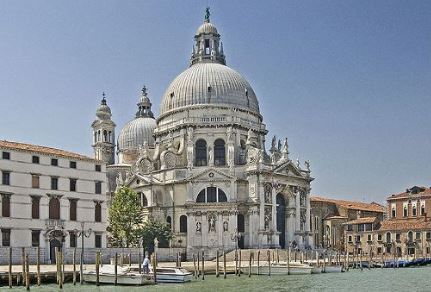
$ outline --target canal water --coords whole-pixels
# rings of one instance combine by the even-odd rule
[[[227,275],[227,279],[217,278],[213,275],[205,276],[205,280],[198,279],[189,283],[181,284],[160,284],[153,286],[136,287],[112,286],[77,285],[65,284],[64,291],[139,291],[188,291],[186,292],[199,291],[209,292],[216,291],[260,291],[264,292],[275,291],[364,291],[368,292],[373,291],[431,291],[431,267],[423,267],[419,268],[380,269],[364,270],[351,270],[346,273],[287,276],[253,276],[249,279],[247,275],[242,275],[239,278],[234,275]],[[32,286],[30,291],[59,291],[58,286],[52,284],[39,287]],[[24,287],[7,290],[11,291],[25,291]]]

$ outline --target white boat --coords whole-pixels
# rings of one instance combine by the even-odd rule
[[[325,273],[341,273],[342,271],[342,266],[340,265],[334,265],[332,266],[325,266],[324,270],[322,271]]]
[[[153,284],[154,282],[152,275],[142,274],[129,267],[123,267],[117,266],[117,285],[140,285]],[[115,266],[111,265],[105,265],[99,269],[99,284],[115,284]],[[83,281],[91,283],[96,283],[96,271],[92,270],[85,270],[83,273]]]
[[[181,268],[171,267],[159,267],[157,268],[156,269],[156,282],[161,283],[182,283],[191,281],[193,277],[193,274],[185,269]],[[150,270],[150,274],[153,278],[153,269],[151,266]]]
[[[309,265],[296,262],[290,262],[289,265],[289,275],[296,275],[311,274],[313,269],[313,267]]]
[[[322,267],[320,267],[312,266],[312,268],[311,273],[314,274],[321,274],[322,272]]]

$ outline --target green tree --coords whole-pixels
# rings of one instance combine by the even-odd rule
[[[110,234],[110,241],[112,246],[119,247],[129,247],[138,246],[141,238],[144,218],[142,206],[141,205],[139,196],[131,189],[127,187],[122,187],[115,193],[109,209],[109,225],[107,230]]]
[[[159,242],[159,247],[167,247],[169,242],[173,237],[173,233],[172,233],[170,225],[166,223],[155,220],[151,218],[145,222],[141,231],[141,235],[143,246],[146,250],[153,251],[154,247],[154,239],[157,238]]]

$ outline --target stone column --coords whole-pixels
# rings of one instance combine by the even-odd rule
[[[272,201],[272,227],[273,231],[274,231],[272,240],[273,244],[275,247],[279,245],[279,236],[275,233],[277,233],[277,219],[276,200],[276,191],[274,187],[272,187],[272,195],[271,193]]]
[[[300,214],[301,216],[300,209],[300,193],[299,191],[295,191],[295,206],[296,210],[295,225],[295,229],[296,231],[300,231]]]
[[[311,246],[314,246],[313,242],[313,238],[311,235],[310,219],[311,213],[310,215],[311,210],[310,195],[309,191],[307,191],[306,196],[306,217],[305,230],[307,233],[308,234],[306,238],[308,238],[307,239],[306,243]]]

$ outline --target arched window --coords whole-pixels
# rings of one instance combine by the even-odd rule
[[[97,141],[97,131],[95,131],[94,134],[94,143],[98,142]]]
[[[106,142],[107,142],[108,138],[107,136],[107,132],[105,129],[103,132],[103,141]]]
[[[196,153],[195,166],[206,166],[207,164],[207,144],[205,140],[201,139],[199,139],[196,143],[195,147]]]
[[[51,198],[51,200],[49,202],[49,219],[60,219],[60,202],[58,198]]]
[[[217,139],[214,143],[214,165],[217,166],[223,166],[226,164],[225,159],[225,144],[224,140],[220,139]]]
[[[200,203],[204,203],[206,200],[205,196],[206,197],[205,193],[206,195],[206,189],[202,189],[204,190],[201,190],[197,197],[196,202]]]
[[[101,140],[101,132],[102,131],[98,130],[97,141],[100,142]]]
[[[166,221],[169,226],[171,227],[172,223],[172,220],[170,216],[167,216],[167,217]]]
[[[227,202],[227,197],[225,193],[220,189],[218,189],[218,202]]]
[[[183,233],[187,233],[187,216],[185,215],[181,215],[180,218],[180,232]]]
[[[102,211],[101,204],[100,202],[96,202],[95,205],[95,222],[101,222],[102,220]]]
[[[391,243],[391,233],[388,232],[386,235],[386,241],[387,243]]]
[[[414,232],[410,231],[408,233],[408,240],[409,242],[413,242],[413,233]]]
[[[112,133],[110,130],[108,133],[108,142],[112,142],[111,143],[113,142],[112,137]]]
[[[198,203],[204,203],[227,202],[227,197],[224,191],[216,187],[208,187],[200,191],[196,199],[197,204]]]

